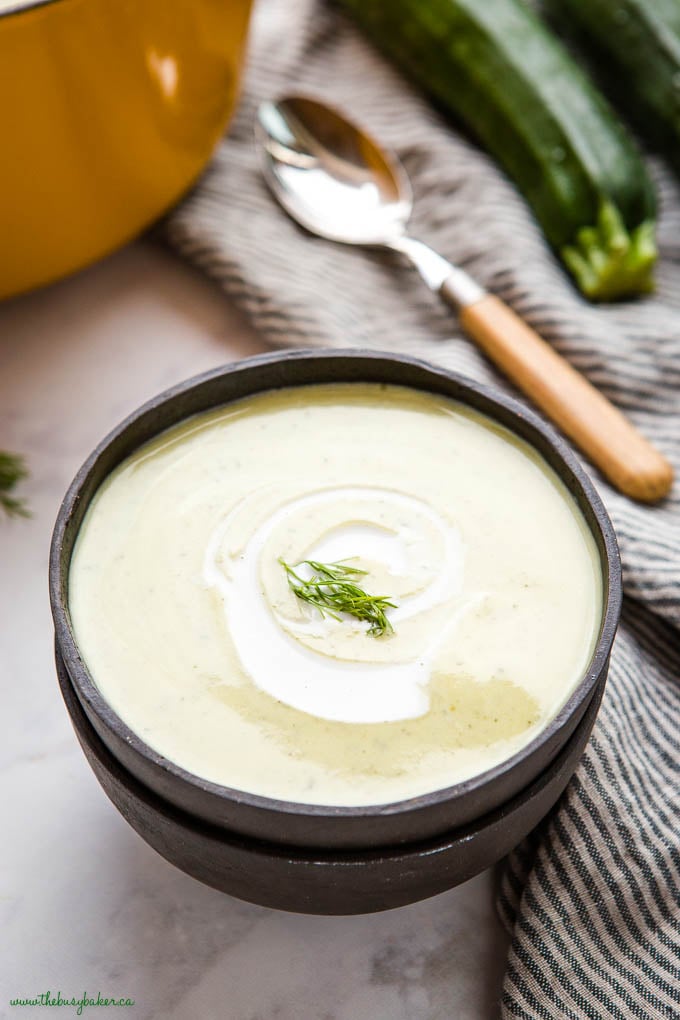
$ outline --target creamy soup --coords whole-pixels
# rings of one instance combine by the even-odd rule
[[[532,448],[492,421],[443,397],[392,386],[345,384],[274,390],[190,419],[140,449],[106,479],[87,512],[71,561],[69,602],[77,642],[96,685],[115,711],[148,744],[184,769],[220,784],[281,799],[336,805],[374,804],[395,801],[453,784],[497,764],[531,740],[564,703],[584,674],[600,628],[602,597],[599,559],[591,534],[567,490]],[[372,633],[368,622],[343,611],[331,615],[296,595],[282,560],[305,582],[315,574],[306,560],[366,571],[351,577],[366,595],[387,598],[385,633]]]

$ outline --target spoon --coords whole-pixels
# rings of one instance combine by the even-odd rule
[[[412,262],[427,285],[457,310],[463,329],[527,396],[569,436],[616,487],[634,499],[653,503],[668,494],[674,477],[670,464],[611,403],[500,299],[487,292],[466,273],[405,232],[413,201],[409,179],[395,154],[379,146],[370,136],[331,107],[306,97],[291,96],[260,104],[255,132],[262,148],[264,176],[275,197],[290,216],[310,232],[337,242],[390,249],[402,253]]]

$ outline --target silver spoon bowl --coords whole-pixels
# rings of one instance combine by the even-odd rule
[[[423,244],[407,235],[406,228],[413,208],[413,195],[409,179],[396,154],[379,146],[369,135],[330,107],[306,97],[290,96],[274,102],[268,101],[260,105],[255,133],[262,149],[264,175],[273,193],[290,216],[311,232],[333,241],[354,245],[389,248],[408,256],[432,291],[439,291],[446,280],[456,292],[448,298],[458,304],[466,304],[484,297],[484,290],[470,277]]]

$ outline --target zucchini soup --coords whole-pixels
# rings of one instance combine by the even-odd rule
[[[70,567],[69,606],[78,647],[100,693],[128,726],[153,749],[192,774],[228,787],[288,801],[344,806],[394,802],[455,784],[497,765],[531,741],[569,698],[586,671],[599,633],[603,602],[600,560],[591,533],[565,486],[530,446],[490,419],[447,398],[398,386],[352,383],[294,387],[266,392],[190,418],[139,449],[113,471],[93,498],[78,535]]]

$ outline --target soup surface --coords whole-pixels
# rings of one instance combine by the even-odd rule
[[[76,542],[70,573],[70,611],[79,647],[98,689],[122,719],[149,745],[189,772],[230,787],[292,801],[344,805],[393,802],[452,784],[501,762],[532,739],[565,702],[586,670],[599,630],[602,600],[600,562],[589,530],[562,483],[529,446],[492,421],[443,397],[404,388],[369,384],[338,384],[271,391],[192,418],[140,449],[112,473],[93,499]],[[304,560],[344,564],[367,572],[352,577],[368,595],[388,597],[388,631],[379,635],[346,611],[331,616],[297,597],[281,560],[294,568],[303,583],[313,573]]]

